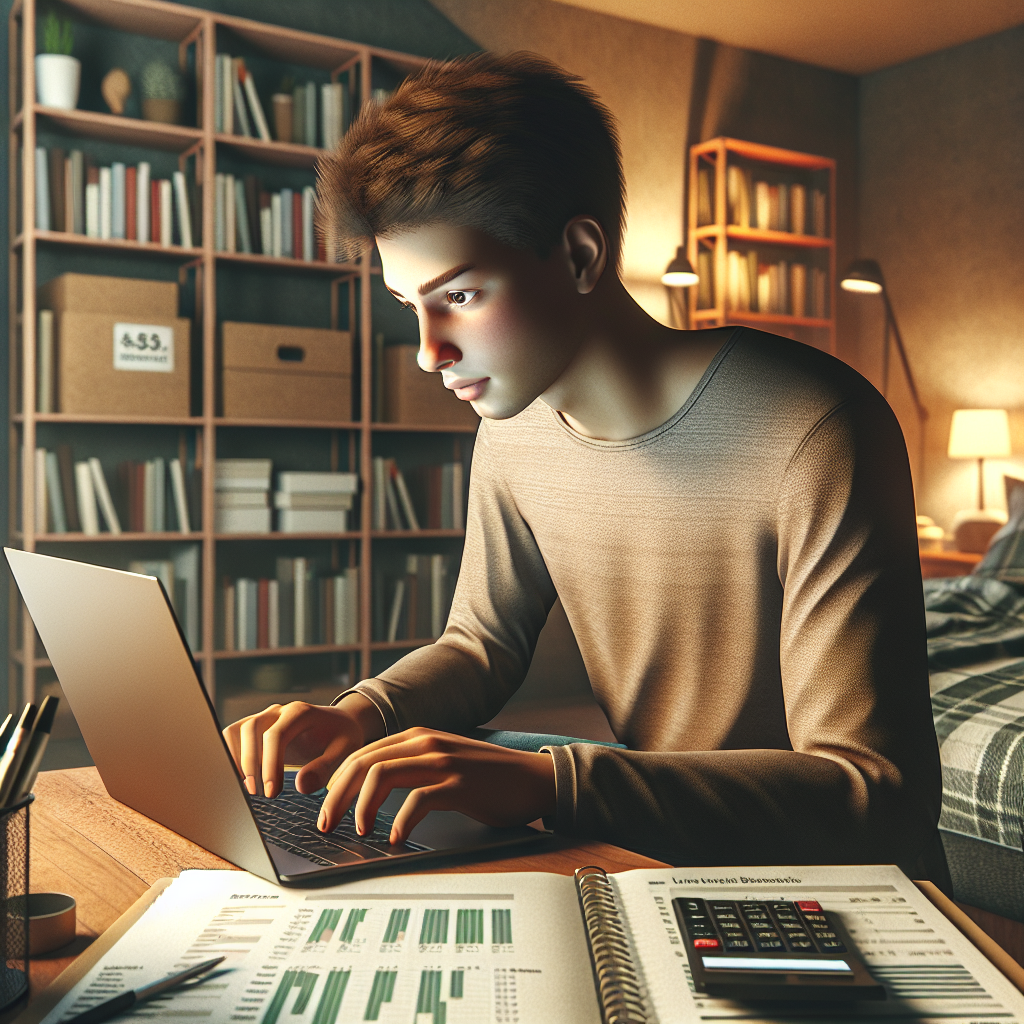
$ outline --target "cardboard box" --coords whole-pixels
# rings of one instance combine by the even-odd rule
[[[57,347],[58,410],[62,413],[184,417],[190,415],[189,390],[191,322],[183,318],[65,311],[55,316]]]
[[[44,284],[39,290],[39,308],[52,310],[57,314],[67,312],[116,314],[119,319],[128,321],[155,322],[168,321],[178,317],[178,283],[74,273],[66,273]]]
[[[335,330],[230,322],[223,322],[222,329],[222,412],[224,417],[319,421],[350,421],[352,417],[352,350],[350,333]]]
[[[462,402],[452,393],[444,388],[440,373],[425,373],[416,362],[418,347],[413,345],[397,345],[384,347],[384,421],[412,425],[449,426],[476,426],[479,422],[479,417],[468,402]]]

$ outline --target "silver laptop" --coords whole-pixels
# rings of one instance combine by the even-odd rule
[[[388,841],[390,824],[407,791],[394,791],[383,805],[372,835],[358,837],[350,813],[334,832],[324,837],[315,827],[321,797],[297,794],[290,776],[281,795],[273,800],[249,797],[222,736],[218,720],[162,585],[156,578],[5,547],[9,565],[109,795],[238,866],[268,880],[287,885],[329,884],[343,874],[394,865],[412,866],[423,860],[536,840],[545,834],[529,828],[492,829],[456,812],[432,811],[414,830],[408,843],[392,846]]]

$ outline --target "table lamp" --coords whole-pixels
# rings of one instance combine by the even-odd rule
[[[697,283],[699,279],[686,255],[684,246],[678,246],[675,256],[670,262],[660,280],[669,290],[668,295],[669,307],[673,326],[680,327],[689,326],[683,290]]]
[[[978,490],[977,509],[963,510],[954,517],[953,531],[958,549],[962,551],[984,552],[991,537],[1005,521],[1005,514],[997,510],[986,510],[984,495],[984,458],[1007,458],[1011,455],[1008,415],[1004,409],[960,409],[953,413],[949,438],[948,457],[956,459],[978,459]]]

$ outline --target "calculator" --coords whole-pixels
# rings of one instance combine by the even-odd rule
[[[686,948],[696,992],[709,996],[743,1000],[885,1000],[885,989],[871,975],[855,953],[853,944],[836,914],[823,910],[818,901],[810,899],[791,901],[741,901],[676,898],[673,905]]]

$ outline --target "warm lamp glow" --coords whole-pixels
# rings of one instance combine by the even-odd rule
[[[676,255],[667,267],[661,278],[661,283],[669,287],[688,287],[698,283],[699,279],[684,252],[684,247],[679,246]]]
[[[851,278],[844,278],[840,283],[841,288],[849,292],[864,294],[879,294],[882,290],[882,286],[876,282]]]
[[[879,264],[875,260],[867,259],[862,259],[853,262],[843,276],[840,282],[840,287],[845,291],[863,294],[880,294],[884,288],[884,281]]]
[[[1007,411],[1002,409],[962,409],[954,411],[951,426],[948,453],[949,458],[1008,458],[1011,453],[1009,426]]]

